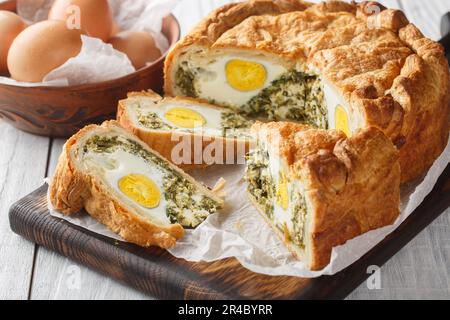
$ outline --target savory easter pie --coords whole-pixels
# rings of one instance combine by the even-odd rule
[[[399,215],[400,193],[400,169],[398,152],[390,140],[380,131],[373,127],[358,130],[348,139],[342,131],[315,129],[307,125],[285,122],[272,122],[267,124],[257,123],[251,128],[255,138],[255,146],[248,155],[245,179],[251,200],[296,258],[305,262],[311,270],[322,270],[330,261],[332,248],[368,231],[392,224]]]
[[[165,90],[167,95],[196,97],[228,107],[248,115],[276,120],[290,120],[309,124],[322,129],[339,129],[350,135],[360,128],[375,126],[384,132],[399,149],[403,183],[416,178],[425,172],[445,147],[448,137],[449,95],[449,70],[442,46],[426,37],[398,10],[387,9],[375,2],[350,3],[339,1],[330,1],[318,4],[312,4],[296,0],[273,1],[267,0],[253,0],[224,6],[210,14],[172,49],[165,62]]]
[[[92,216],[127,241],[143,246],[159,246],[163,248],[171,248],[184,233],[183,227],[195,227],[209,215],[216,212],[223,205],[223,201],[212,192],[166,160],[135,137],[122,128],[115,121],[108,121],[99,126],[93,125],[85,127],[66,142],[54,176],[50,185],[50,200],[55,209],[67,215],[77,212],[84,208]]]
[[[254,121],[248,119],[227,108],[219,107],[190,98],[163,98],[152,91],[130,93],[126,99],[119,102],[117,119],[124,128],[137,136],[164,157],[179,166],[185,169],[199,165],[222,164],[233,164],[237,162],[244,162],[250,139],[250,128]]]

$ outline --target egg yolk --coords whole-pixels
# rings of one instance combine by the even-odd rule
[[[227,80],[231,87],[237,90],[242,91],[250,91],[262,88],[263,87],[267,77],[267,73],[265,67],[261,64],[254,62],[235,59],[229,61],[226,65],[225,69],[226,75]]]
[[[285,210],[289,209],[288,208],[289,203],[288,182],[286,176],[282,173],[280,182],[276,191],[276,197],[278,205]]]
[[[120,189],[127,197],[136,202],[142,206],[149,209],[157,207],[159,205],[161,197],[161,193],[159,189],[155,183],[151,180],[145,176],[140,174],[130,174],[125,176],[120,179],[118,184]]]
[[[351,132],[349,126],[349,121],[348,116],[344,108],[340,105],[338,105],[335,110],[335,126],[336,130],[339,130],[343,132],[349,137],[351,136]]]
[[[176,126],[184,128],[188,128],[190,129],[203,126],[206,122],[205,118],[199,113],[193,110],[186,108],[180,107],[176,107],[169,110],[165,113],[165,118]]]

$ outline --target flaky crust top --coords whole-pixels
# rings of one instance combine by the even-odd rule
[[[402,169],[402,181],[412,180],[427,170],[444,148],[448,140],[449,95],[450,82],[447,62],[441,45],[427,38],[398,10],[387,9],[376,2],[348,3],[341,1],[328,1],[316,5],[296,0],[275,2],[263,0],[253,0],[222,7],[209,15],[170,52],[165,64],[165,94],[173,95],[172,67],[178,55],[191,48],[205,50],[251,50],[282,59],[293,66],[299,64],[308,69],[318,70],[331,84],[335,86],[349,104],[350,112],[359,115],[363,120],[362,127],[374,126],[382,130],[400,150],[400,158]]]

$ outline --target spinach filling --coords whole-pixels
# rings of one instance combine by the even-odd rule
[[[305,197],[299,192],[293,192],[292,200],[293,204],[292,220],[293,228],[292,232],[290,232],[290,238],[293,243],[302,248],[304,248],[305,233],[306,227],[306,221],[307,207]]]
[[[174,175],[165,179],[164,183],[165,197],[168,202],[167,210],[167,214],[172,223],[178,222],[183,225],[193,226],[197,225],[207,218],[208,215],[214,213],[218,207],[217,203],[213,200],[204,196],[200,199],[195,198],[195,189],[193,185],[189,183],[186,183],[185,179],[178,175]],[[185,213],[189,211],[189,215]]]
[[[197,93],[194,85],[195,77],[194,73],[184,67],[181,67],[177,69],[175,76],[175,83],[177,87],[181,89],[182,93],[186,96],[195,98],[197,97]]]
[[[250,120],[241,115],[237,114],[233,112],[223,112],[221,115],[222,137],[250,137],[249,129],[254,122]]]
[[[308,124],[318,128],[328,129],[327,110],[324,101],[324,93],[318,76],[296,71],[293,70],[283,75],[278,79],[272,82],[270,86],[264,89],[241,108],[245,114],[261,117],[266,117],[270,120],[292,120]]]
[[[185,226],[194,227],[201,223],[208,215],[214,213],[220,208],[220,204],[208,197],[199,194],[195,185],[190,182],[179,173],[171,168],[166,160],[160,158],[145,149],[138,142],[119,136],[93,136],[84,144],[83,151],[85,154],[89,152],[100,153],[112,153],[119,149],[123,150],[143,159],[149,164],[158,166],[162,171],[166,172],[163,185],[164,191],[164,196],[167,202],[166,214],[172,223],[179,223]]]
[[[149,129],[160,130],[169,130],[173,128],[162,120],[156,113],[152,112],[143,112],[142,110],[138,109],[137,110],[137,119],[140,125],[141,125]]]
[[[274,206],[274,201],[276,192],[276,188],[272,178],[269,172],[269,157],[267,151],[263,151],[259,148],[250,152],[247,156],[245,180],[247,181],[247,188],[250,193],[263,208],[266,215],[272,219]]]

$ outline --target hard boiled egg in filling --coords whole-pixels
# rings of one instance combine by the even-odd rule
[[[144,148],[134,141],[122,136],[91,136],[79,152],[80,160],[85,169],[100,180],[105,185],[114,192],[115,196],[125,204],[144,217],[150,220],[157,225],[164,226],[174,223],[179,223],[185,226],[195,227],[205,219],[208,215],[217,211],[220,204],[200,192],[197,187],[169,166],[166,160],[160,158]]]
[[[177,71],[176,78],[177,83],[181,86],[191,86],[190,90],[184,89],[189,96],[197,96],[216,103],[234,108],[236,110],[247,102],[287,71],[285,67],[270,62],[261,56],[247,55],[240,56],[228,55],[217,56],[204,61],[191,61],[185,60]]]
[[[207,105],[195,104],[195,102],[169,101],[157,103],[150,99],[141,98],[128,106],[128,110],[134,119],[134,122],[146,129],[157,130],[170,130],[184,132],[195,132],[213,136],[240,137],[248,137],[248,129],[253,122],[240,115],[228,110]]]
[[[356,117],[351,114],[349,109],[348,104],[339,93],[336,88],[325,79],[322,79],[322,83],[324,91],[325,100],[328,110],[328,118],[329,128],[339,130],[345,133],[349,137],[358,127],[356,121]]]
[[[273,200],[273,207],[272,220],[276,226],[284,235],[285,241],[293,243],[302,248],[304,247],[304,239],[306,216],[306,204],[303,197],[301,186],[290,178],[289,170],[286,165],[276,154],[269,155],[269,171],[275,187],[275,197]]]
[[[160,225],[167,225],[171,223],[169,218],[165,213],[167,209],[167,201],[165,200],[163,187],[164,179],[164,173],[160,168],[153,166],[149,166],[144,160],[121,149],[117,149],[112,154],[108,153],[100,153],[92,152],[87,155],[84,161],[86,166],[97,169],[105,184],[112,188],[121,199],[130,206],[138,210],[153,221]]]
[[[211,56],[200,58],[190,54],[182,58],[175,71],[175,83],[180,95],[202,98],[213,103],[229,107],[248,116],[273,120],[291,120],[309,124],[321,128],[327,129],[327,117],[320,80],[317,74],[305,72],[302,67],[286,66],[269,61],[261,55],[242,54],[238,56],[226,55]]]

